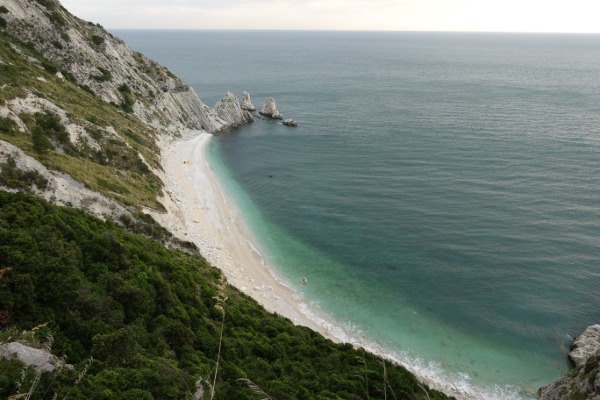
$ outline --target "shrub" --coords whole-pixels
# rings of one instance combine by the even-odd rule
[[[31,131],[32,135],[32,142],[34,150],[39,153],[43,153],[47,150],[53,149],[52,143],[46,135],[43,129],[39,126],[34,126]]]
[[[93,44],[94,44],[97,46],[99,46],[103,44],[104,42],[104,38],[101,36],[97,35],[93,35],[91,39]]]
[[[15,122],[11,119],[7,117],[0,117],[0,132],[11,133],[17,128],[17,126]]]

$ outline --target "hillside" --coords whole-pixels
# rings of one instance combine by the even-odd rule
[[[0,360],[0,398],[139,399],[219,398],[224,399],[305,399],[358,398],[446,399],[442,393],[429,389],[403,368],[346,344],[335,344],[314,332],[264,310],[255,301],[227,284],[223,274],[204,260],[193,244],[178,239],[146,214],[163,212],[174,202],[166,190],[161,151],[166,143],[205,131],[217,133],[251,121],[251,116],[242,110],[236,97],[228,93],[215,109],[205,106],[188,85],[163,67],[132,50],[101,27],[72,16],[55,0],[0,0],[0,354],[7,353]],[[15,347],[49,360],[52,368],[35,367],[35,360],[12,356]]]

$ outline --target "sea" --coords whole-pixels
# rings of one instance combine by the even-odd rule
[[[240,97],[246,89],[259,109],[268,97],[273,97],[282,116],[299,121],[297,129],[281,125],[281,121],[257,119],[253,124],[214,137],[208,145],[208,157],[234,206],[240,210],[267,265],[303,299],[305,311],[344,337],[402,363],[440,386],[480,399],[531,399],[539,388],[571,369],[566,355],[573,337],[600,320],[600,35],[400,32],[119,30],[111,32],[187,81],[206,104],[212,106],[229,91]]]

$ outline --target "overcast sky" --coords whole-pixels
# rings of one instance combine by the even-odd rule
[[[102,24],[105,28],[188,29],[271,29],[314,30],[394,30],[527,32],[567,32],[600,33],[600,0],[126,0],[62,0],[62,4],[71,12],[84,19]]]

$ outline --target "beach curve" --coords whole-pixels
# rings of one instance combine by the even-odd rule
[[[484,398],[479,391],[467,382],[453,382],[442,378],[438,371],[413,359],[404,359],[381,348],[379,344],[351,334],[331,322],[290,287],[278,278],[271,266],[267,265],[261,254],[253,244],[252,235],[235,204],[228,199],[226,193],[207,158],[206,148],[213,135],[203,131],[192,131],[173,141],[160,143],[166,195],[161,199],[166,209],[165,213],[145,210],[176,237],[196,244],[202,255],[209,263],[222,271],[230,284],[251,297],[269,311],[290,319],[294,324],[307,327],[338,343],[347,342],[402,365],[415,374],[421,382],[453,396],[458,400],[473,400]],[[492,399],[516,398],[514,393],[509,396],[486,393],[485,397]]]
[[[165,172],[165,190],[167,194],[163,200],[167,209],[167,214],[151,213],[157,220],[177,237],[194,243],[208,262],[217,267],[224,273],[229,283],[254,299],[269,311],[283,316],[291,320],[294,324],[308,327],[337,342],[343,341],[333,334],[328,327],[311,319],[302,311],[305,306],[297,293],[273,275],[274,271],[266,265],[265,261],[252,242],[250,233],[244,221],[232,202],[228,198],[207,159],[206,147],[212,136],[208,133],[195,131],[179,139],[162,146],[162,165]]]

